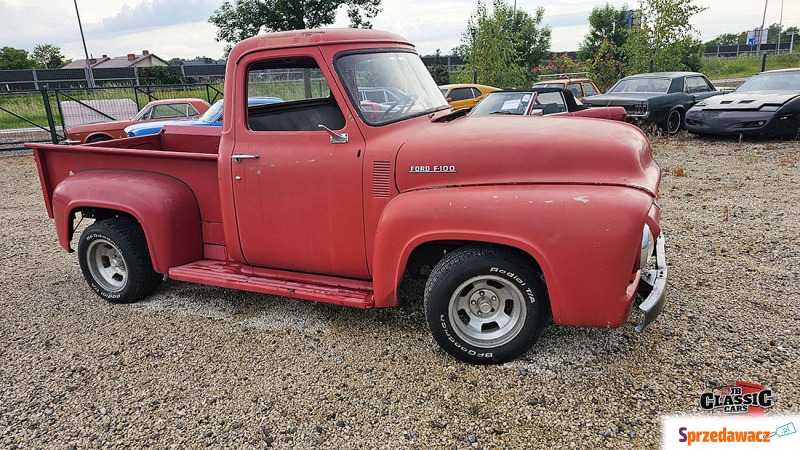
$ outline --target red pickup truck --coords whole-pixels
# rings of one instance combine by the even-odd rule
[[[161,134],[87,145],[33,144],[47,212],[55,221],[60,246],[70,251],[77,217],[94,219],[77,241],[78,259],[87,283],[101,298],[118,303],[134,302],[156,291],[165,274],[171,279],[363,308],[396,307],[398,287],[404,276],[427,276],[423,307],[431,333],[444,350],[461,360],[481,364],[506,362],[528,351],[550,316],[560,325],[618,327],[626,323],[636,299],[641,299],[639,332],[656,318],[664,306],[667,271],[657,195],[661,175],[645,136],[634,126],[602,120],[568,118],[528,122],[500,116],[468,116],[450,108],[412,46],[399,35],[372,30],[348,29],[284,32],[253,37],[236,45],[227,64],[223,130],[166,128]],[[284,102],[248,107],[248,97],[277,96]],[[385,102],[364,101],[360,91],[385,91]],[[581,120],[581,134],[573,133],[575,120]]]

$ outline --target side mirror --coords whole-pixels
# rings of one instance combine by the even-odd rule
[[[446,99],[447,102],[451,102],[452,100],[453,99],[449,97],[447,98]]]
[[[538,109],[533,109],[531,113],[532,116],[542,116],[544,115],[544,111],[545,110],[541,109],[536,108]]]

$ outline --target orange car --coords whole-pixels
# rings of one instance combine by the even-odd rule
[[[476,84],[450,84],[438,86],[442,93],[452,107],[456,109],[461,109],[465,108],[470,109],[473,107],[490,92],[501,90],[499,88]]]
[[[138,122],[176,118],[190,118],[199,116],[210,108],[210,104],[200,99],[185,98],[181,99],[172,99],[158,100],[150,102],[133,117],[128,120],[113,121],[75,126],[65,130],[66,139],[64,142],[68,144],[84,144],[126,137],[124,128]]]
[[[581,100],[585,97],[601,94],[600,89],[596,86],[592,80],[588,78],[559,78],[557,79],[543,80],[534,84],[533,87],[548,87],[569,89],[573,94],[576,99]]]

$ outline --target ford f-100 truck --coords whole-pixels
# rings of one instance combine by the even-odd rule
[[[398,288],[404,276],[427,276],[423,307],[432,336],[450,355],[475,364],[507,362],[528,351],[551,315],[557,325],[621,327],[638,303],[639,332],[656,318],[664,307],[667,269],[657,196],[661,173],[644,134],[632,125],[597,119],[472,116],[450,108],[410,43],[395,34],[364,29],[285,31],[253,37],[234,46],[226,68],[223,129],[167,127],[160,134],[78,146],[33,144],[46,208],[55,223],[60,246],[70,252],[77,218],[94,218],[76,242],[80,267],[90,287],[101,297],[116,304],[134,302],[156,291],[163,278],[363,308],[396,307]],[[248,97],[281,97],[282,103],[248,106]],[[363,100],[366,92],[392,92],[381,100]]]

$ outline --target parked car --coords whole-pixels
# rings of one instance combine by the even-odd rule
[[[517,115],[568,115],[578,117],[584,117],[608,119],[622,121],[626,118],[625,108],[619,107],[588,107],[575,99],[572,91],[568,89],[548,87],[535,87],[526,89],[518,89],[498,91],[489,93],[470,113],[470,115],[504,114]]]
[[[684,113],[698,101],[712,96],[721,94],[703,74],[692,72],[658,72],[629,76],[618,81],[607,93],[586,98],[584,102],[592,106],[621,106],[626,109],[628,120],[637,124],[650,123],[658,125],[667,133],[674,135],[682,128]]]
[[[219,100],[212,106],[199,118],[191,119],[156,121],[131,125],[124,129],[125,135],[129,137],[149,135],[159,133],[165,125],[198,126],[204,126],[221,127],[223,114],[223,100]],[[252,97],[248,99],[248,106],[278,103],[282,101],[281,99],[272,97]]]
[[[471,109],[490,92],[501,90],[494,87],[476,84],[451,84],[438,86],[449,104],[456,109]]]
[[[707,99],[699,102],[686,113],[685,124],[687,130],[692,133],[699,134],[732,135],[746,134],[766,136],[777,136],[796,138],[800,135],[800,68],[793,68],[763,72],[749,79],[732,93]]]
[[[112,139],[121,138],[126,136],[124,129],[129,126],[141,122],[151,122],[155,120],[162,120],[168,118],[192,118],[197,117],[206,112],[212,105],[200,99],[188,98],[157,100],[149,103],[130,119],[74,126],[65,130],[66,139],[64,142],[70,144],[81,144],[105,141]]]
[[[581,100],[585,97],[592,96],[600,94],[600,90],[590,78],[564,78],[562,79],[557,79],[545,80],[534,83],[533,87],[552,87],[569,89],[573,94],[576,99]]]

